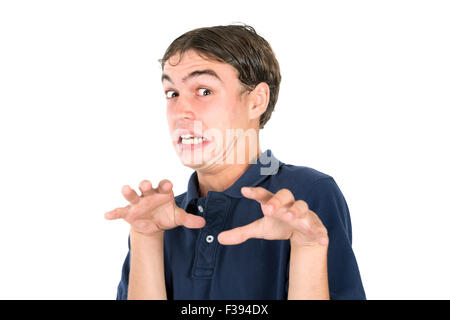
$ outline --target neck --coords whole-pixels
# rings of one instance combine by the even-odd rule
[[[251,153],[247,148],[246,152],[245,163],[228,164],[224,164],[212,172],[205,172],[197,171],[197,175],[199,184],[200,197],[205,197],[209,191],[214,191],[221,192],[227,189],[235,183],[247,170],[251,164],[255,160],[259,157],[261,153],[260,148],[258,144],[255,152]]]

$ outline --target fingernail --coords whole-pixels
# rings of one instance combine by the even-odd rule
[[[252,192],[251,188],[247,187],[243,187],[242,190],[244,193],[251,194]]]

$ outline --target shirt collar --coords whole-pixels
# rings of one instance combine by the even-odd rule
[[[236,198],[242,198],[241,189],[242,187],[247,186],[253,187],[257,185],[269,176],[277,173],[279,168],[284,164],[275,157],[269,148],[260,155],[255,163],[250,164],[249,168],[241,175],[235,183],[223,192],[226,195]],[[199,189],[197,173],[195,170],[189,179],[187,192],[183,202],[184,209],[186,209],[188,204],[194,199],[199,198]]]

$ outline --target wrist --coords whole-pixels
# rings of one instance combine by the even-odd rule
[[[305,299],[309,300],[314,299],[329,299],[329,297],[327,263],[327,255],[328,247],[318,244],[296,244],[291,242],[289,280],[289,286],[288,299]]]
[[[130,230],[130,237],[141,239],[154,240],[158,240],[162,239],[164,235],[164,231],[163,230],[155,232],[155,233],[148,234],[140,232],[131,227]]]
[[[291,247],[291,251],[300,254],[313,254],[318,255],[323,254],[327,254],[328,250],[328,245],[325,245],[317,243],[299,244],[291,240],[290,243]]]

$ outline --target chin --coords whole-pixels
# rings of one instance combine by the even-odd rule
[[[197,164],[190,162],[186,162],[182,160],[183,165],[190,168],[194,170],[197,170],[203,167],[204,165],[203,163],[199,164],[197,162]]]
[[[202,167],[208,160],[208,158],[203,150],[181,150],[177,149],[177,154],[179,158],[183,165],[189,167],[193,169],[196,169]]]
[[[205,148],[203,148],[192,150],[182,149],[177,145],[175,145],[176,152],[179,158],[183,165],[191,168],[195,170],[200,168],[205,167],[214,163],[220,162],[215,155],[216,153],[213,146],[209,146]]]

